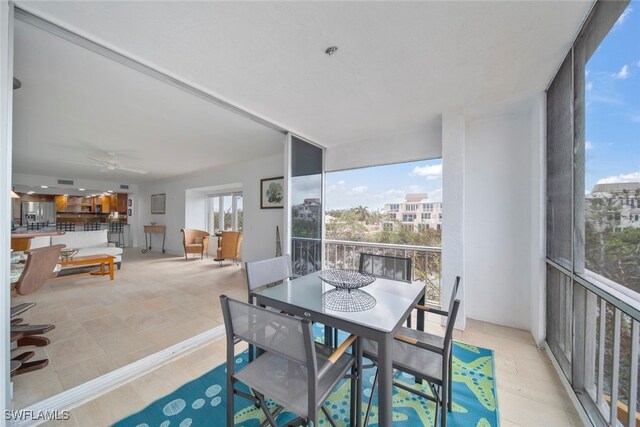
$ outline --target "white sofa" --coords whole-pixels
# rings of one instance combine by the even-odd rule
[[[65,232],[65,234],[56,236],[42,236],[36,237],[31,240],[30,248],[35,248],[52,245],[63,244],[68,248],[79,249],[79,252],[74,256],[83,256],[104,254],[115,256],[114,262],[120,270],[121,265],[123,248],[115,247],[114,243],[108,243],[107,230],[105,230]]]

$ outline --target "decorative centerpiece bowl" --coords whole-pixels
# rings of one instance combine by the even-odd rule
[[[79,249],[67,248],[61,250],[61,257],[63,261],[68,261],[68,260],[73,258],[79,251]]]
[[[318,274],[321,280],[337,288],[350,290],[364,287],[369,285],[377,279],[373,276],[362,273],[357,270],[351,269],[326,269],[328,270],[323,270]]]

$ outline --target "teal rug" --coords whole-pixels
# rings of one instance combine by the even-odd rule
[[[200,377],[184,385],[172,393],[154,402],[139,412],[116,423],[114,427],[185,427],[224,426],[226,417],[225,365],[223,364]],[[449,426],[486,427],[499,425],[493,355],[491,350],[454,342],[453,353],[453,407],[448,419]],[[394,388],[393,412],[393,425],[401,427],[430,426],[434,423],[435,404],[401,389]],[[339,425],[348,426],[350,393],[348,381],[344,381],[327,400],[328,408]],[[258,426],[265,416],[250,401],[235,396],[235,422],[237,426],[251,427]],[[364,370],[363,413],[371,393],[371,386],[376,368]],[[398,372],[395,378],[413,387],[417,387],[412,376]],[[247,352],[237,355],[235,362],[237,370],[247,363]],[[369,425],[377,425],[377,398],[375,398]],[[277,419],[279,426],[295,417],[289,413],[281,413]],[[321,417],[319,425],[330,426],[329,422]],[[428,393],[429,387],[425,384],[421,389]]]

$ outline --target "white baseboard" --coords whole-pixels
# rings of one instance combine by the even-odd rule
[[[591,426],[593,425],[582,405],[579,401],[575,394],[575,393],[561,368],[546,341],[544,341],[543,349],[546,351],[552,364],[558,375],[562,384],[579,416],[584,426]]]
[[[224,324],[165,349],[97,378],[22,409],[34,413],[70,410],[96,398],[152,371],[224,335]],[[21,427],[34,426],[41,424],[44,420],[21,420],[12,422],[11,426]]]

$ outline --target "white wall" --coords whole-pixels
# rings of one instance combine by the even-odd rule
[[[535,263],[539,252],[534,250],[539,243],[540,209],[540,183],[532,183],[540,178],[539,141],[533,142],[534,136],[539,138],[540,125],[535,133],[532,128],[533,124],[532,101],[503,112],[468,120],[466,124],[465,165],[465,210],[464,217],[465,239],[465,289],[466,311],[467,317],[519,328],[531,329],[533,312],[532,303],[533,287],[539,288],[541,282],[533,283]]]
[[[166,247],[167,252],[178,255],[183,254],[181,229],[188,225],[193,226],[193,217],[190,212],[188,222],[186,212],[187,190],[228,184],[241,185],[243,193],[244,226],[242,252],[243,261],[252,261],[275,256],[275,226],[283,227],[283,209],[260,209],[259,179],[284,175],[283,155],[276,156],[218,167],[177,179],[139,187],[138,209],[140,217],[140,225],[137,231],[139,241],[144,242],[142,226],[153,221],[167,226]],[[150,215],[150,196],[159,193],[166,193],[166,214]],[[161,241],[159,236],[154,235],[153,250],[159,250]],[[192,193],[188,198],[192,199]]]
[[[429,159],[440,158],[442,154],[441,122],[439,118],[434,123],[430,123],[418,129],[408,130],[397,132],[387,135],[382,135],[362,141],[337,145],[327,148],[325,156],[325,170],[329,172],[340,170]]]

